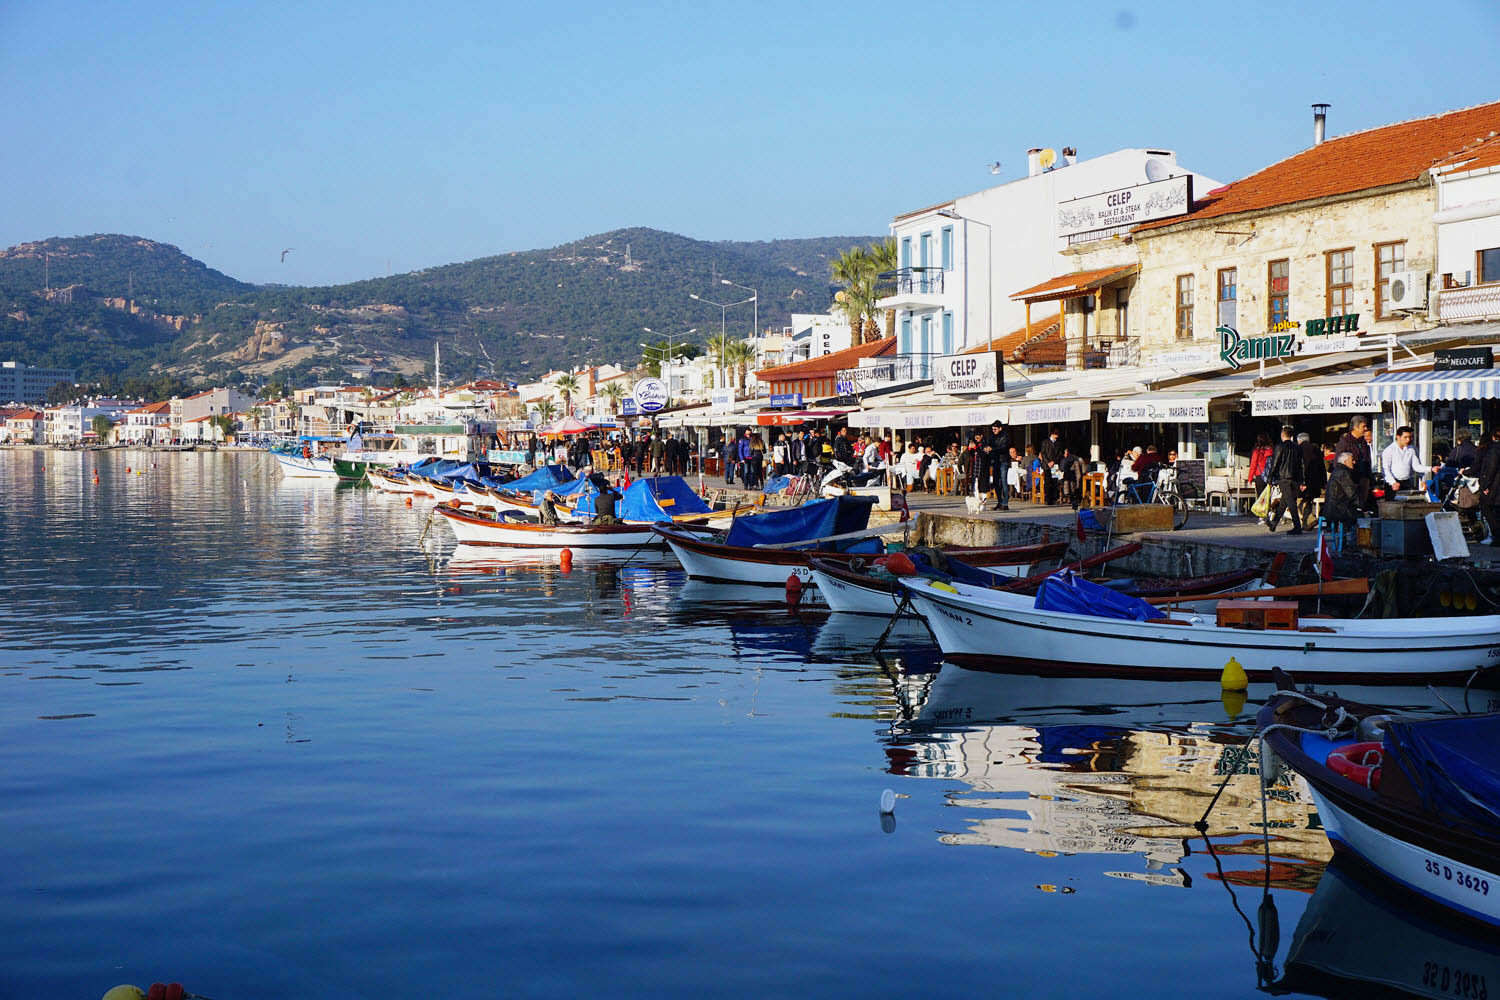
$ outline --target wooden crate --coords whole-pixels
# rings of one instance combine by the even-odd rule
[[[1428,513],[1441,510],[1441,505],[1424,501],[1400,501],[1380,500],[1377,505],[1378,516],[1383,520],[1406,521],[1422,521]]]
[[[1132,504],[1107,508],[1113,521],[1112,530],[1115,535],[1149,531],[1158,531],[1169,532],[1173,530],[1173,522],[1174,508],[1163,504]]]
[[[1256,629],[1296,630],[1298,626],[1298,602],[1292,601],[1231,600],[1217,603],[1217,624],[1221,627]]]

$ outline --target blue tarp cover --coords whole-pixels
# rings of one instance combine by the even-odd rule
[[[762,492],[769,494],[779,494],[784,492],[791,486],[792,482],[791,478],[787,476],[778,476],[767,481],[762,488]]]
[[[444,480],[477,479],[478,471],[472,463],[464,463],[451,468],[428,474],[430,478]]]
[[[725,544],[745,547],[763,544],[782,544],[815,539],[862,530],[867,527],[870,512],[875,502],[873,497],[840,496],[809,502],[798,507],[769,511],[735,520],[726,535]]]
[[[555,465],[546,465],[525,476],[503,485],[506,490],[521,493],[529,494],[538,489],[546,489],[575,480],[572,474],[565,466]]]
[[[621,502],[617,506],[617,517],[623,520],[654,522],[670,521],[675,516],[712,513],[712,507],[696,494],[682,477],[667,476],[641,479],[631,484],[623,493]]]
[[[1500,715],[1486,715],[1415,721],[1392,720],[1385,731],[1384,746],[1415,787],[1425,808],[1454,824],[1480,830],[1492,836],[1500,826],[1500,748]]]
[[[1037,592],[1034,604],[1035,609],[1108,618],[1141,621],[1162,617],[1162,612],[1139,598],[1121,594],[1107,587],[1092,583],[1070,571],[1061,571],[1046,578]]]

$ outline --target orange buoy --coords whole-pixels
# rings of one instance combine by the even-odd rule
[[[788,576],[785,587],[786,591],[786,599],[788,604],[794,606],[799,604],[803,594],[803,583],[797,575],[794,573]]]
[[[573,559],[573,555],[571,549],[567,548],[563,548],[560,553],[560,566],[563,572],[567,573],[571,571]]]
[[[409,494],[405,499],[405,505],[409,507],[413,505],[412,497]]]

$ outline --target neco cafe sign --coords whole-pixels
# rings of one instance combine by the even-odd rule
[[[1313,354],[1358,348],[1358,313],[1301,321],[1287,321],[1276,324],[1263,336],[1242,336],[1234,327],[1221,326],[1216,329],[1219,340],[1218,358],[1235,370],[1248,362],[1287,358],[1302,354]]]

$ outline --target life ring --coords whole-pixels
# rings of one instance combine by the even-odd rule
[[[1383,745],[1379,742],[1364,742],[1346,745],[1331,752],[1326,759],[1326,765],[1330,770],[1372,790],[1380,789],[1383,758]]]

